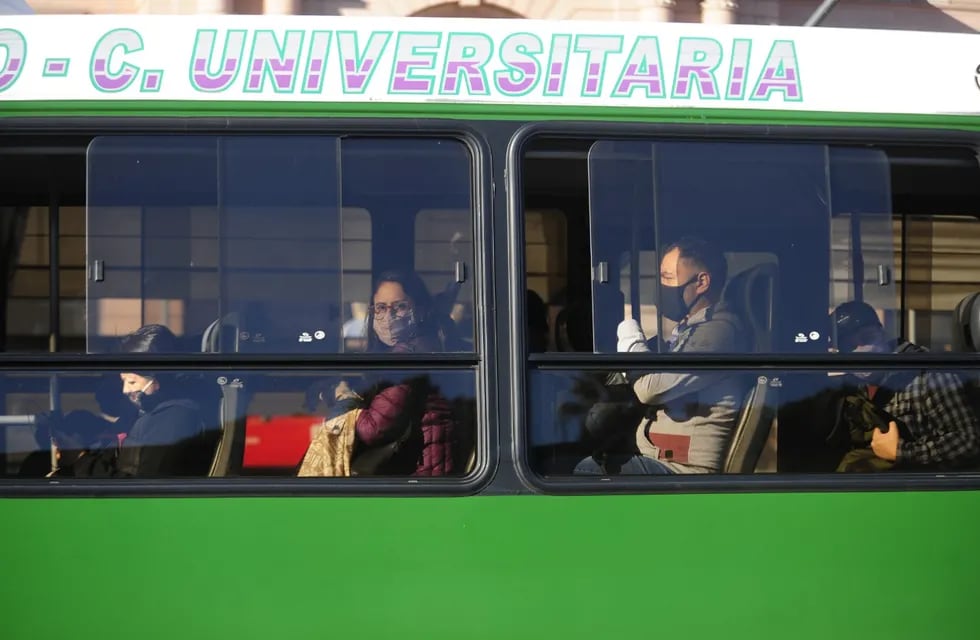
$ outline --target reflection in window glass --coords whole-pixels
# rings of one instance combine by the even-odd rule
[[[980,469],[980,379],[975,372],[898,368],[874,371],[778,372],[760,373],[704,370],[683,372],[533,371],[529,377],[528,436],[532,469],[541,476],[640,475],[791,472],[862,473]]]
[[[133,136],[96,138],[88,151],[88,258],[92,275],[87,288],[89,351],[113,349],[113,338],[151,323],[165,324],[178,335],[180,352],[321,353],[362,350],[371,346],[376,327],[368,311],[376,294],[374,284],[390,271],[423,281],[426,290],[415,289],[416,305],[407,333],[418,334],[434,326],[441,335],[454,327],[464,337],[450,344],[416,343],[401,351],[472,351],[472,287],[463,275],[472,263],[472,213],[469,154],[463,144],[450,140],[352,138],[281,136]],[[414,252],[412,238],[430,251]],[[416,222],[427,214],[432,225]]]
[[[348,475],[399,477],[461,477],[475,467],[475,379],[472,372],[401,371],[365,372],[334,371],[315,374],[274,371],[133,373],[68,373],[44,375],[11,372],[0,381],[0,401],[6,410],[0,425],[2,475],[41,478],[52,474],[52,439],[56,446],[55,477],[102,478],[150,477],[297,476],[305,459],[304,477],[330,475],[314,461],[322,449],[310,444],[330,441],[339,426],[349,430],[350,448],[344,461]]]

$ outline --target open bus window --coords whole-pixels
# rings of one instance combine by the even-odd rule
[[[430,335],[439,339],[415,341],[408,351],[472,350],[472,340],[442,340],[449,327],[472,337],[472,316],[463,318],[455,307],[473,299],[465,265],[472,264],[472,212],[469,153],[461,143],[450,140],[385,139],[281,136],[116,136],[95,138],[88,149],[88,351],[110,350],[115,338],[148,323],[165,324],[180,337],[182,352],[324,353],[395,348],[397,338],[373,340],[374,282],[382,278],[400,281],[400,295],[412,306],[410,333]],[[430,217],[432,224],[419,225],[416,219],[427,211],[454,211],[452,221]],[[425,234],[450,233],[441,246]],[[430,248],[421,262],[418,245]]]
[[[8,370],[0,380],[6,415],[0,421],[0,475],[28,478],[194,478],[261,475],[294,477],[306,460],[305,476],[327,475],[312,463],[311,442],[326,429],[325,422],[346,414],[356,416],[349,425],[352,448],[345,459],[351,474],[366,477],[461,477],[471,472],[476,462],[475,377],[471,371],[333,371],[320,373],[275,371],[219,372],[183,370],[135,374],[131,373],[59,372],[46,375]],[[154,382],[143,394],[124,394],[131,377]],[[231,378],[240,387],[232,405],[222,382]],[[388,446],[393,440],[402,442],[396,450]]]

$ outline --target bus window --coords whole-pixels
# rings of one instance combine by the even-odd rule
[[[457,141],[313,136],[111,136],[95,138],[88,150],[88,338],[90,351],[105,351],[115,338],[151,321],[166,325],[179,336],[183,352],[327,353],[362,349],[370,336],[373,284],[387,271],[421,277],[436,309],[425,317],[441,329],[468,323],[463,335],[472,336],[472,319],[460,317],[459,309],[472,301],[471,284],[465,280],[466,266],[472,264],[472,212],[468,151]],[[418,211],[453,211],[449,218],[442,212],[418,230],[412,223]],[[419,243],[432,245],[422,261],[413,251],[412,236],[420,232]],[[443,246],[436,247],[426,233],[450,232]],[[452,345],[451,350],[473,350],[471,342]],[[429,344],[422,351],[446,350]]]
[[[437,337],[421,351],[443,351],[469,352],[474,351],[471,303],[473,294],[473,215],[470,156],[465,146],[456,140],[396,138],[344,138],[342,145],[341,197],[345,207],[358,207],[371,212],[371,284],[391,275],[401,278],[410,275],[419,279],[431,304],[427,320]],[[358,290],[350,299],[368,303],[365,321],[370,333],[373,290]]]
[[[158,479],[228,475],[295,476],[314,438],[326,421],[353,407],[364,417],[353,425],[361,441],[358,452],[367,451],[394,432],[408,432],[401,455],[352,457],[351,464],[362,476],[463,476],[472,470],[475,453],[475,375],[470,371],[334,371],[329,375],[270,370],[227,372],[228,377],[249,381],[243,399],[244,410],[232,428],[223,424],[223,398],[215,376],[201,371],[183,370],[154,374],[167,401],[154,406],[152,393],[141,398],[142,414],[122,394],[122,381],[119,373],[62,372],[51,376],[13,370],[0,377],[0,391],[8,418],[2,425],[0,475],[43,478],[52,472],[51,441],[55,441],[57,477],[94,478],[149,477]],[[238,442],[241,458],[229,473],[216,473],[215,463],[221,451],[222,432]],[[406,411],[422,413],[422,407],[410,408],[418,399],[404,400],[409,392],[430,398],[425,407],[425,419],[385,420],[391,406],[388,401],[404,402]],[[333,394],[340,385],[362,394],[357,400],[339,398]],[[60,411],[52,412],[48,402],[53,392],[59,396]]]
[[[367,309],[371,293],[372,237],[370,213],[366,209],[345,207],[341,210],[342,237],[341,250],[342,276],[344,297],[342,302],[343,322],[341,330],[343,352],[361,352],[367,348]]]
[[[641,476],[707,474],[800,473],[867,473],[895,471],[934,473],[937,469],[974,471],[980,467],[980,418],[970,403],[969,382],[976,372],[938,368],[930,371],[898,365],[880,372],[881,380],[895,389],[886,402],[871,403],[860,382],[862,373],[850,367],[843,371],[808,372],[768,369],[764,375],[748,370],[701,369],[676,373],[710,378],[716,390],[733,383],[744,388],[745,401],[755,403],[758,410],[738,421],[729,442],[715,450],[701,442],[643,427],[647,420],[654,425],[684,409],[674,406],[645,407],[629,401],[628,391],[622,393],[609,386],[605,369],[555,370],[539,369],[531,371],[527,387],[535,408],[529,415],[531,433],[551,433],[558,424],[567,441],[557,446],[531,448],[530,467],[542,477]],[[891,416],[895,431],[886,423],[886,431],[903,438],[902,459],[879,457],[870,444],[880,416]],[[624,379],[641,379],[646,370],[624,369]],[[951,410],[935,411],[941,405]],[[793,437],[782,437],[788,429]],[[710,431],[710,423],[700,427]]]
[[[525,258],[527,267],[527,289],[537,295],[545,307],[543,328],[547,330],[546,342],[548,351],[563,350],[569,346],[567,314],[563,313],[562,297],[567,295],[568,279],[568,242],[565,213],[551,208],[525,211]]]
[[[980,290],[980,221],[977,217],[958,215],[941,215],[933,216],[911,215],[897,218],[894,224],[894,241],[896,253],[905,255],[907,269],[898,270],[898,281],[906,301],[904,319],[906,335],[911,342],[925,346],[936,352],[949,352],[955,345],[953,311],[962,299]]]
[[[980,171],[970,150],[789,142],[670,140],[563,140],[543,137],[530,142],[524,160],[525,202],[539,203],[542,193],[565,205],[571,222],[563,244],[567,248],[569,281],[585,273],[589,287],[577,293],[588,308],[590,352],[683,353],[698,320],[690,311],[669,317],[663,306],[691,305],[698,298],[683,291],[681,302],[667,300],[663,281],[666,259],[662,248],[684,237],[702,238],[712,245],[725,283],[708,312],[748,338],[747,342],[698,343],[695,351],[788,354],[801,352],[835,359],[840,321],[830,313],[845,302],[870,310],[861,327],[861,351],[900,354],[949,350],[954,343],[953,308],[976,290],[978,261],[972,248],[980,207]],[[714,462],[693,464],[696,473],[740,470],[751,472],[833,471],[809,437],[835,423],[845,388],[872,395],[880,384],[865,383],[861,371],[787,372],[773,381],[770,371],[718,378],[660,370],[650,361],[631,378],[628,354],[619,366],[580,375],[567,375],[559,361],[531,360],[527,440],[531,467],[544,477],[570,474],[607,437],[613,437],[613,452],[626,453],[645,443],[658,449],[680,446],[686,437],[684,416],[719,428]],[[913,415],[904,437],[933,448],[948,430],[968,449],[978,404],[975,377],[963,371],[950,378],[922,377],[950,390],[943,398],[934,394],[928,402],[949,402],[961,427],[931,424],[925,400],[910,401]],[[753,467],[724,461],[744,440],[739,434],[753,420],[762,446]],[[910,399],[917,377],[896,364],[896,371],[868,377],[895,387],[896,397]],[[966,460],[911,460],[905,462],[920,471],[932,464],[971,469]],[[665,408],[670,429],[649,422],[659,408]],[[615,434],[593,433],[596,423],[616,425]],[[694,264],[695,286],[700,287],[705,264]],[[588,190],[575,183],[587,166]],[[537,278],[535,263],[528,259],[527,278]],[[886,393],[876,400],[883,408],[894,397]],[[525,212],[526,226],[535,218],[530,206]],[[586,230],[585,240],[573,236],[576,228]],[[851,442],[853,449],[867,448],[868,443]]]
[[[56,208],[57,254],[53,266],[50,253],[52,220],[50,207],[45,206],[0,208],[4,237],[11,247],[5,254],[10,258],[7,268],[14,270],[3,286],[9,288],[6,295],[5,332],[5,351],[84,351],[84,323],[85,253],[84,208],[64,205]],[[51,291],[51,272],[54,268],[58,284],[57,292]],[[58,315],[51,315],[51,304],[58,304]],[[52,321],[57,321],[58,327],[50,327]]]
[[[741,320],[745,340],[727,347],[742,351],[818,352],[827,348],[828,281],[819,274],[829,270],[827,226],[838,208],[860,211],[869,246],[852,248],[863,270],[892,274],[888,167],[881,152],[830,149],[821,145],[740,143],[600,141],[589,151],[595,351],[617,351],[617,328],[624,319],[638,320],[653,351],[671,349],[679,322],[707,302],[724,306]],[[665,312],[657,302],[664,294],[659,277],[648,277],[661,271],[655,252],[684,238],[706,241],[726,258],[711,286],[680,282],[683,309]],[[894,292],[892,279],[880,285]],[[862,188],[852,188],[848,180],[859,181]],[[861,296],[865,289],[846,293]],[[858,176],[857,168],[871,167]],[[892,294],[889,311],[895,308]]]
[[[439,300],[439,313],[446,318],[444,328],[450,350],[471,351],[473,338],[473,306],[471,274],[466,273],[473,254],[472,241],[472,214],[467,210],[441,210],[429,209],[416,213],[414,231],[415,245],[414,260],[415,268],[422,279]]]

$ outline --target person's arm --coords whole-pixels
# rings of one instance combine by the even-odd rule
[[[634,381],[633,388],[637,397],[642,403],[650,405],[660,405],[685,395],[699,391],[716,383],[719,378],[718,373],[696,373],[662,372],[642,375]],[[684,353],[721,353],[734,351],[737,339],[734,324],[721,320],[713,320],[696,325],[681,350]],[[644,342],[643,348],[637,350],[647,350]]]
[[[923,465],[940,464],[953,466],[976,459],[980,454],[980,421],[968,401],[963,381],[957,376],[947,373],[928,373],[923,376],[922,391],[923,413],[929,421],[929,433],[913,440],[902,439],[898,442],[896,461]]]
[[[399,384],[388,387],[377,394],[371,401],[369,406],[364,409],[358,417],[355,427],[357,439],[369,446],[381,444],[393,440],[398,434],[398,427],[404,425],[401,421],[411,393],[411,387],[407,384]]]

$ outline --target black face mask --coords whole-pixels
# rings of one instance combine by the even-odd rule
[[[696,274],[684,284],[676,286],[669,286],[661,284],[661,299],[660,310],[663,316],[675,322],[679,322],[685,318],[689,313],[690,309],[700,296],[699,294],[689,306],[685,301],[683,295],[684,289],[692,283],[697,281],[700,274]]]
[[[146,390],[154,383],[155,379],[150,379],[142,389],[134,393],[128,395],[131,404],[135,406],[140,414],[150,411],[157,403],[157,398],[152,397],[157,394],[147,395]]]

